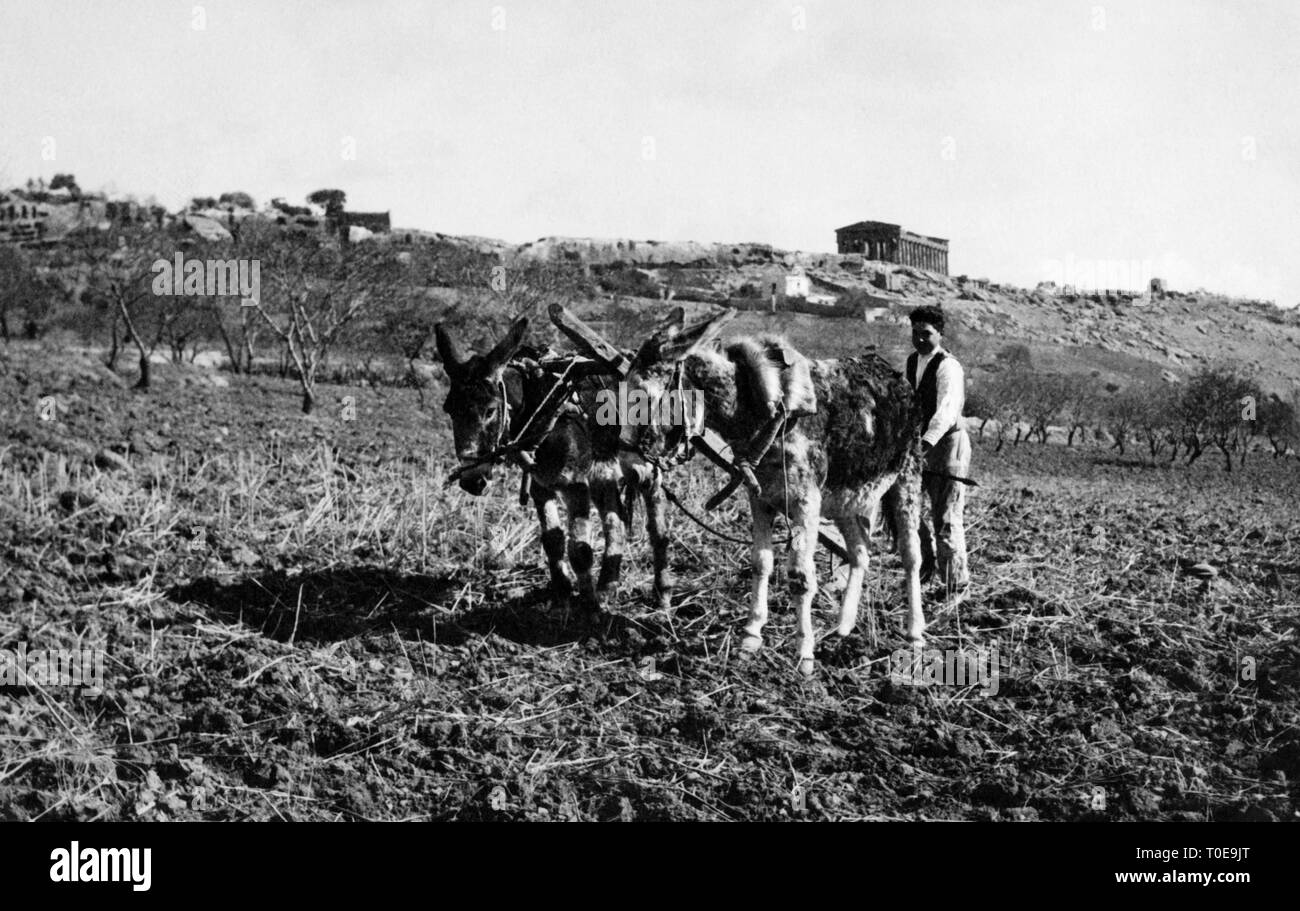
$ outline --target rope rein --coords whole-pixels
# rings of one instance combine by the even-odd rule
[[[563,412],[559,405],[571,397],[575,390],[568,376],[578,362],[570,359],[536,408],[509,442],[503,442],[509,430],[511,411],[503,370],[497,382],[499,394],[499,423],[495,445],[492,451],[460,466],[448,476],[447,483],[453,483],[469,470],[505,461],[513,461],[526,471],[529,467],[525,453],[539,445],[554,428]],[[531,431],[539,416],[551,411],[536,430]],[[505,369],[515,369],[523,374],[523,366],[512,361]]]
[[[660,485],[667,499],[697,525],[719,539],[734,543],[752,547],[753,541],[740,538],[725,533],[698,516],[680,500],[670,487],[661,480]]]

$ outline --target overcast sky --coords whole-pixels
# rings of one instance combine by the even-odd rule
[[[640,0],[453,2],[345,2],[85,0],[0,0],[0,185],[72,171],[82,187],[153,196],[169,206],[232,189],[299,202],[314,188],[341,187],[355,210],[391,210],[396,225],[525,241],[548,235],[767,242],[790,249],[834,251],[834,228],[865,218],[951,239],[950,271],[1029,285],[1041,280],[1165,277],[1175,289],[1203,287],[1295,305],[1300,295],[1300,5],[1290,0],[1228,4],[1187,0],[989,2]]]

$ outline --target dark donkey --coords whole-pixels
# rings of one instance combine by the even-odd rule
[[[920,415],[905,379],[873,351],[859,357],[808,362],[775,337],[741,338],[718,352],[711,344],[734,311],[727,312],[687,330],[679,318],[658,328],[635,355],[627,383],[653,397],[677,386],[704,392],[704,422],[739,454],[754,457],[753,471],[762,493],[749,495],[753,527],[753,583],[751,609],[741,645],[746,652],[759,650],[768,613],[768,584],[773,567],[772,522],[776,512],[786,513],[791,530],[789,585],[799,613],[799,672],[810,675],[814,667],[811,607],[816,589],[814,554],[821,516],[833,520],[843,535],[850,560],[850,572],[841,607],[838,634],[846,637],[854,627],[868,560],[867,535],[870,519],[882,505],[894,529],[907,578],[908,606],[906,633],[914,643],[922,642],[924,629],[920,587],[919,507],[921,490]],[[656,460],[672,448],[672,435],[661,425],[625,429],[625,443]],[[766,429],[791,399],[810,404],[815,398],[816,412],[800,417],[773,439]],[[803,364],[807,369],[785,374],[779,365]]]
[[[654,554],[656,603],[668,608],[673,584],[668,565],[668,540],[665,507],[656,472],[619,454],[619,426],[598,424],[594,409],[569,402],[560,411],[557,420],[524,458],[551,577],[553,598],[567,607],[576,580],[580,602],[595,608],[617,586],[633,498],[624,494],[639,491],[645,503],[647,527]],[[452,334],[440,324],[436,330],[436,345],[451,384],[443,407],[451,419],[457,455],[462,465],[459,485],[476,497],[485,491],[493,465],[484,459],[525,430],[556,380],[538,371],[528,358],[518,358],[529,326],[526,318],[519,318],[492,350],[485,354],[464,351]],[[606,540],[598,580],[592,580],[593,555],[589,514],[594,503],[601,519]],[[579,400],[589,404],[610,381],[602,376],[585,376],[574,383]],[[568,517],[567,563],[575,579],[565,570],[566,536],[560,522],[557,497],[563,497]]]

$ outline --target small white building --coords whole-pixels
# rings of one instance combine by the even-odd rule
[[[774,297],[778,304],[788,298],[800,298],[807,299],[812,292],[811,280],[800,267],[790,271],[781,265],[763,266],[755,282],[760,297],[764,300],[771,301]]]
[[[812,287],[810,277],[800,269],[784,277],[784,297],[799,297],[807,299],[812,294]]]

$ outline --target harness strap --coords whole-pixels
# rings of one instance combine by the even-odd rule
[[[454,483],[468,471],[505,460],[513,461],[526,471],[533,466],[527,452],[536,447],[553,429],[564,411],[561,407],[571,386],[569,376],[578,360],[570,360],[538,406],[508,443],[504,441],[509,428],[511,410],[504,376],[498,379],[500,417],[496,444],[492,452],[461,465],[448,476],[446,484]],[[511,362],[506,368],[523,372],[520,364]],[[546,414],[545,420],[534,430],[540,416]]]
[[[667,499],[690,519],[694,523],[706,531],[722,540],[751,547],[754,541],[739,538],[721,531],[697,515],[679,499],[667,484],[661,483],[661,487]],[[846,549],[822,532],[818,531],[818,541],[829,551],[845,563],[852,562]],[[790,543],[790,536],[780,540],[774,540],[772,544],[784,546]]]

